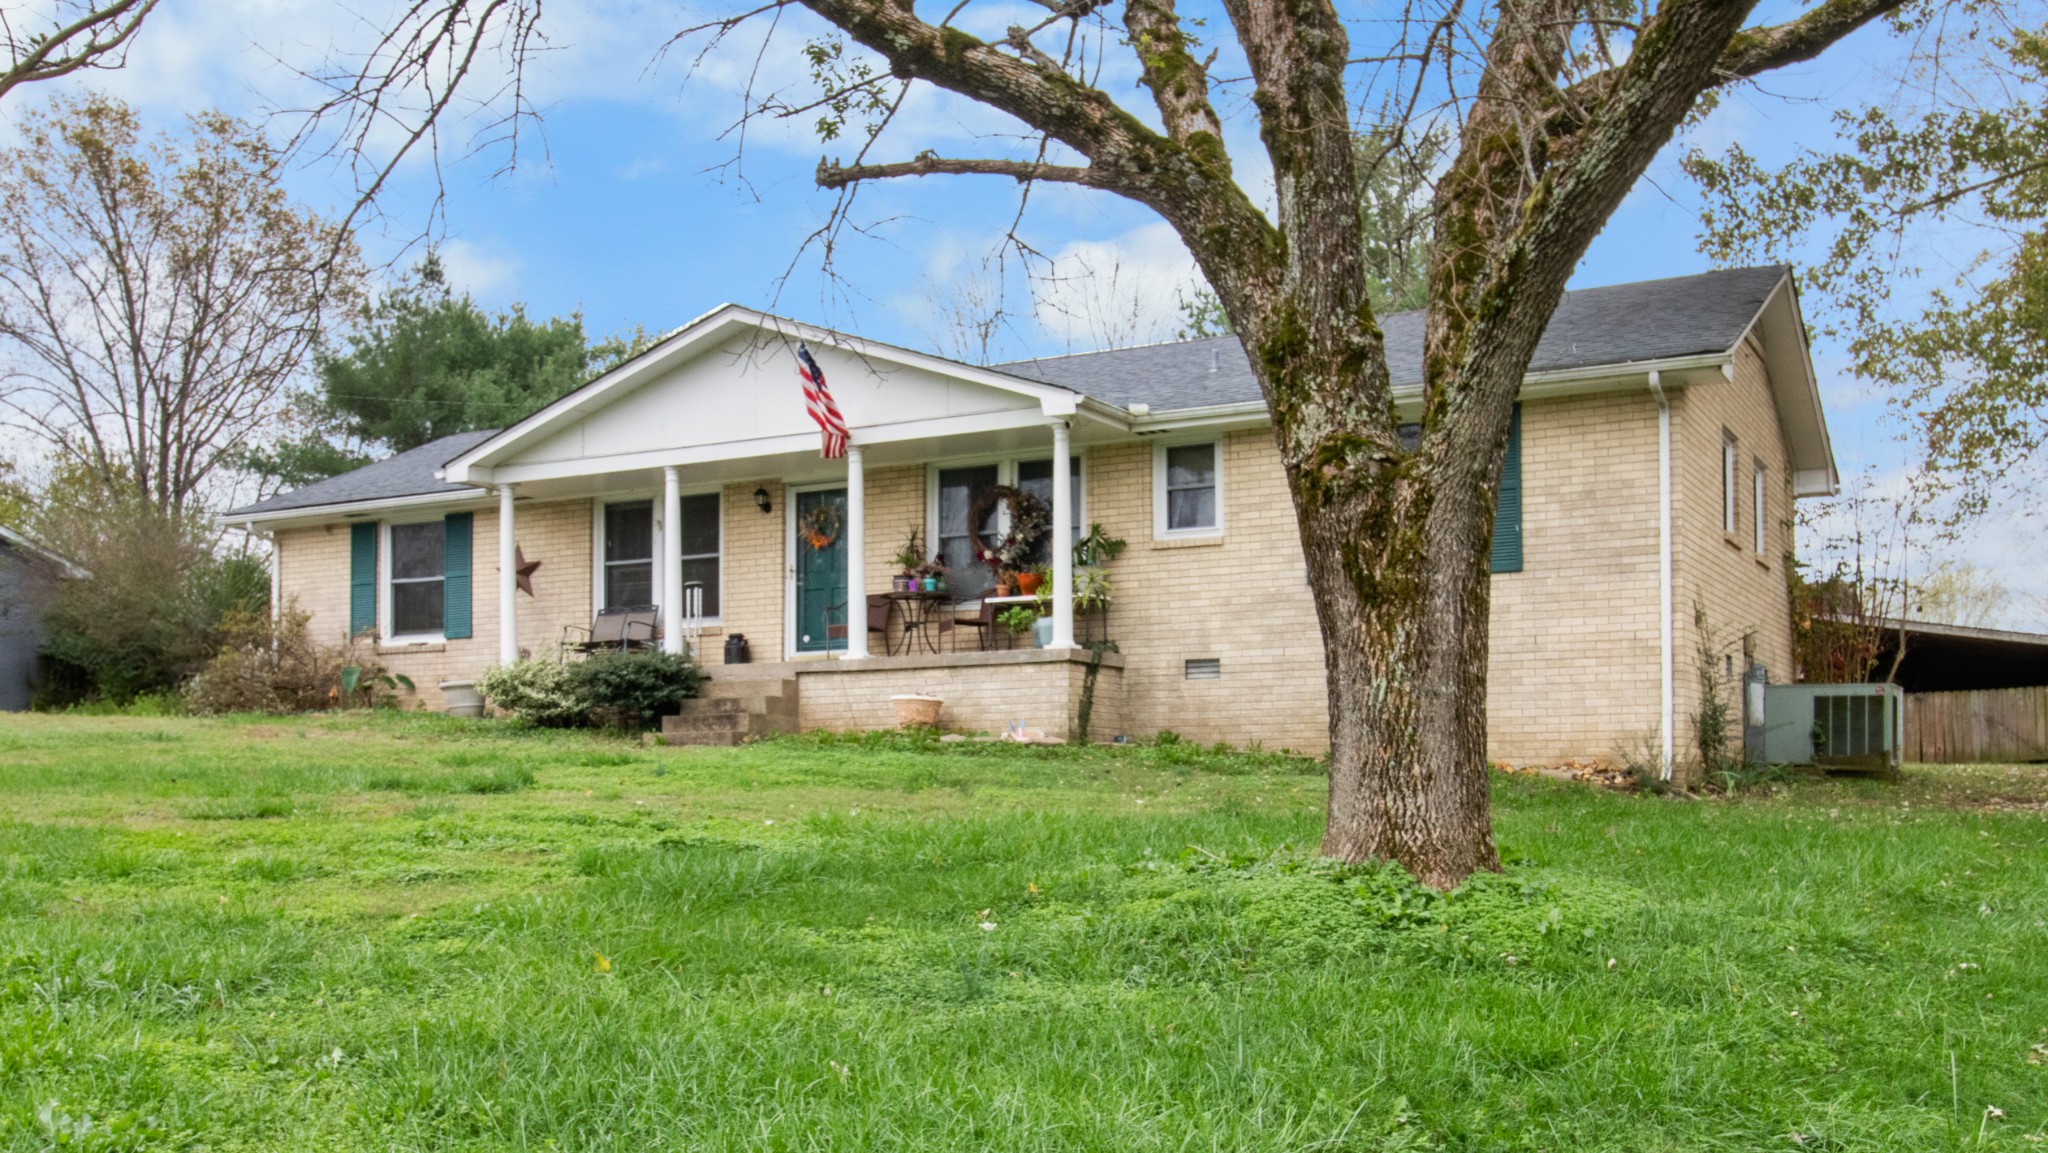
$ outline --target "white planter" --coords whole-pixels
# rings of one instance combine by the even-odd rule
[[[484,699],[470,680],[452,680],[442,682],[438,686],[443,696],[445,713],[450,716],[467,717],[480,717],[484,715]]]
[[[1050,616],[1045,616],[1035,622],[1032,631],[1033,638],[1036,646],[1041,649],[1048,647],[1052,641],[1054,622]]]
[[[916,727],[929,728],[937,725],[943,701],[940,697],[923,694],[899,694],[890,697],[899,727]]]

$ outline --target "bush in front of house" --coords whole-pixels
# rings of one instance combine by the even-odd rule
[[[339,707],[394,705],[401,703],[400,690],[411,691],[411,681],[391,674],[364,652],[364,643],[321,644],[308,631],[309,614],[290,603],[274,618],[266,611],[237,610],[227,613],[220,626],[221,642],[211,659],[183,687],[183,702],[191,712],[205,714],[249,712],[296,713]]]
[[[695,696],[706,675],[693,661],[676,653],[596,653],[581,662],[565,664],[551,660],[529,659],[485,671],[475,685],[493,706],[536,725],[550,728],[595,727],[646,729],[658,726],[661,717],[678,712],[683,701]]]
[[[587,703],[592,725],[635,730],[657,728],[662,717],[679,713],[683,701],[695,697],[706,676],[694,662],[681,654],[648,652],[640,653],[597,653],[569,667],[576,694]]]
[[[527,659],[488,669],[476,678],[475,687],[491,704],[504,711],[538,726],[553,728],[578,728],[588,723],[589,709],[572,683],[569,666],[555,660]]]

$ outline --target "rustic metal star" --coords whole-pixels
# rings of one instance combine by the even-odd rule
[[[531,596],[535,595],[532,579],[533,575],[542,564],[538,561],[528,562],[524,557],[522,549],[515,546],[515,579],[516,587]]]

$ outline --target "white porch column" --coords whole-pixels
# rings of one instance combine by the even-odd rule
[[[499,637],[500,663],[510,665],[519,659],[516,616],[517,562],[514,507],[515,491],[511,484],[498,486],[499,596]]]
[[[680,654],[684,648],[680,540],[681,500],[679,471],[674,465],[663,468],[664,485],[661,558],[663,584],[661,598],[662,648],[665,653]]]
[[[1052,526],[1052,579],[1053,628],[1050,648],[1070,649],[1075,647],[1074,612],[1073,532],[1074,520],[1070,454],[1070,428],[1063,420],[1053,426],[1054,448],[1051,462],[1053,495]]]
[[[846,613],[847,633],[846,659],[861,659],[869,657],[865,569],[865,523],[864,452],[861,446],[849,443],[847,450],[847,512],[845,533],[846,545],[847,603]]]

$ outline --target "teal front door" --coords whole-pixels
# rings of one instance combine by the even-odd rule
[[[847,644],[848,605],[845,544],[846,491],[842,489],[807,491],[795,493],[793,509],[796,518],[795,547],[796,652],[816,652],[844,650]]]

